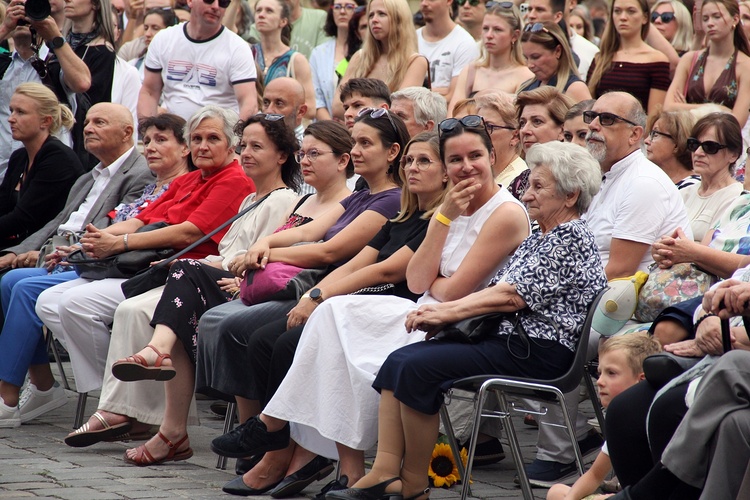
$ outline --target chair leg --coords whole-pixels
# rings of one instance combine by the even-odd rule
[[[571,421],[567,406],[564,399],[564,395],[559,391],[557,391],[557,395],[562,412],[565,427],[568,432],[569,437],[572,444],[578,469],[579,475],[583,476],[585,469],[583,459],[580,449],[577,442],[576,430],[574,422]]]
[[[87,401],[88,393],[79,393],[74,424],[73,429],[77,429],[81,427],[84,418],[86,405]]]
[[[234,425],[234,421],[236,409],[236,402],[229,402],[227,408],[223,431],[223,435],[231,431]],[[227,456],[218,456],[216,468],[222,470],[226,469],[227,460]]]
[[[605,421],[601,403],[593,381],[587,369],[584,371],[583,379],[598,422],[603,435],[606,436],[605,429]]]
[[[495,393],[497,394],[501,412],[506,416],[503,418],[504,424],[504,428],[515,464],[519,479],[519,483],[524,500],[534,500],[534,496],[531,485],[526,472],[521,448],[515,428],[512,420],[510,408],[504,393],[496,390]]]
[[[464,481],[466,477],[466,472],[462,461],[460,457],[460,451],[450,419],[446,405],[442,405],[439,412],[441,420],[443,424],[447,439],[455,460],[459,474],[459,479]]]
[[[48,348],[48,352],[51,351],[57,365],[60,376],[62,380],[63,385],[66,390],[72,390],[68,382],[62,363],[61,358],[56,345],[54,341],[54,337],[50,331],[44,326],[44,331],[46,335],[47,346]]]
[[[472,431],[469,444],[468,457],[461,494],[461,500],[465,500],[470,494],[471,471],[473,466],[474,457],[476,449],[483,411],[486,402],[487,394],[487,385],[485,382],[481,387],[476,396],[474,404],[474,421],[472,427]]]

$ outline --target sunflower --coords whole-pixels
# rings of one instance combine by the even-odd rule
[[[428,471],[428,476],[435,487],[444,487],[448,488],[460,479],[458,470],[451,450],[448,444],[438,442],[434,448]],[[467,461],[467,452],[464,447],[460,453],[461,459],[465,467]]]

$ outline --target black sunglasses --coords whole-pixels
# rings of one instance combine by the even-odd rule
[[[708,141],[700,142],[697,138],[691,137],[687,139],[687,149],[691,152],[696,152],[699,147],[702,148],[703,152],[709,155],[713,155],[719,152],[719,151],[728,147],[727,145],[723,145],[717,142],[713,141]]]
[[[633,126],[638,126],[637,124],[631,121],[619,116],[615,114],[606,112],[600,113],[593,111],[585,111],[583,114],[583,119],[584,123],[588,124],[592,123],[594,119],[599,118],[600,124],[603,126],[611,126],[617,121],[621,121],[629,124]]]
[[[369,117],[376,119],[380,118],[384,116],[388,119],[395,134],[398,136],[399,134],[398,130],[390,115],[390,114],[386,108],[375,108],[365,107],[359,111],[357,116],[361,117],[369,113]]]
[[[477,6],[480,2],[480,0],[457,0],[457,3],[460,7],[465,5],[468,2],[470,6]]]
[[[487,130],[484,120],[480,115],[468,115],[459,119],[455,118],[449,118],[441,121],[438,127],[439,136],[452,132],[460,126],[463,128],[478,129],[482,129]]]
[[[662,23],[666,24],[669,23],[675,19],[675,13],[671,12],[665,12],[660,14],[655,12],[651,14],[651,23],[655,23],[657,19],[661,19]]]
[[[512,9],[514,5],[513,2],[507,1],[498,2],[496,1],[488,1],[486,4],[486,8],[489,9],[493,8],[498,7],[505,9]]]
[[[222,8],[226,9],[231,4],[231,0],[218,0],[218,4],[220,8]],[[209,5],[213,4],[214,0],[202,0],[205,4]]]

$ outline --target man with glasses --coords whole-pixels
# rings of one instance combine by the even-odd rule
[[[197,110],[208,104],[236,110],[243,121],[257,112],[256,69],[251,49],[245,41],[222,25],[222,20],[231,0],[187,0],[191,9],[189,22],[161,30],[152,40],[144,62],[145,74],[138,101],[138,117],[156,116],[160,97],[163,97],[163,105],[167,110],[188,120]]]
[[[646,158],[641,150],[646,120],[646,115],[639,101],[630,94],[622,92],[610,92],[599,98],[590,110],[583,113],[584,121],[590,127],[586,139],[587,149],[599,163],[603,174],[602,186],[583,217],[594,234],[608,280],[633,276],[637,270],[647,272],[652,260],[650,245],[664,234],[670,234],[680,226],[692,241],[693,237],[684,203],[675,185],[661,169]],[[561,423],[563,419],[559,409],[550,409],[549,413],[540,419],[537,459],[527,467],[530,481],[537,486],[548,486],[576,473],[574,454],[565,432],[544,423]],[[578,390],[565,395],[571,411],[571,420],[576,422]],[[599,339],[598,333],[592,330],[589,351],[591,358],[595,355]],[[588,431],[581,418],[577,423],[578,439]]]

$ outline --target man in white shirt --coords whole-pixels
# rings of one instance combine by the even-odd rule
[[[425,26],[417,30],[419,53],[428,58],[432,89],[445,97],[446,102],[450,102],[459,75],[464,66],[478,58],[479,52],[476,42],[464,28],[458,25],[451,19],[450,14],[452,0],[422,0],[420,4],[420,10],[424,17]]]

